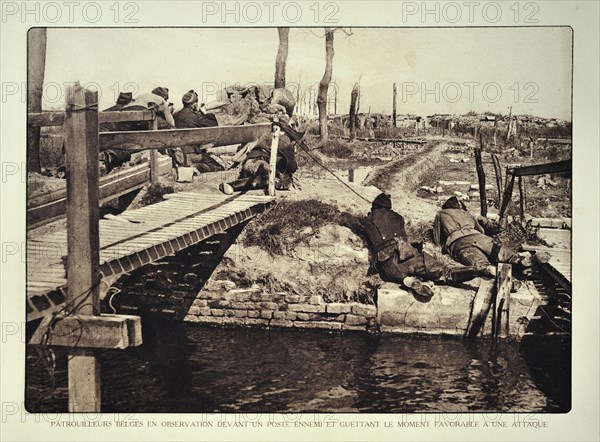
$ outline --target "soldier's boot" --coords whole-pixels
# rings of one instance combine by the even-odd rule
[[[237,191],[249,190],[253,188],[253,184],[254,176],[249,178],[243,178],[233,181],[229,183],[222,182],[219,186],[219,190],[224,193],[230,195]]]
[[[471,280],[477,277],[485,276],[489,276],[489,271],[486,266],[482,268],[472,267],[457,267],[449,269],[449,275],[450,279],[453,284],[457,284]]]
[[[423,298],[430,299],[434,294],[434,293],[431,287],[416,277],[408,276],[403,279],[403,284],[417,295]]]

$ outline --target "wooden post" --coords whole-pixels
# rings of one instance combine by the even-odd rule
[[[338,88],[337,84],[335,84],[334,91],[334,115],[337,115],[337,104],[338,100],[337,93]]]
[[[509,325],[510,321],[510,294],[512,286],[512,268],[511,264],[499,263],[498,266],[496,281],[496,290],[498,302],[498,313],[497,327],[496,331],[501,338],[506,338],[510,337],[510,329]]]
[[[481,153],[483,148],[483,138],[480,133],[480,142],[481,148],[475,148],[475,155],[476,169],[478,177],[480,200],[480,205],[481,207],[480,212],[481,216],[487,216],[487,199],[485,185],[485,174],[483,166],[482,161]]]
[[[496,207],[500,208],[502,200],[502,181],[501,170],[499,160],[496,154],[491,154],[495,175],[497,188],[497,192]]]
[[[510,106],[509,109],[509,115],[508,119],[509,121],[506,139],[507,143],[509,141],[511,136],[512,130],[512,106]]]
[[[472,339],[478,336],[484,325],[494,299],[495,288],[492,281],[483,279],[473,301],[470,321],[465,334],[465,338]]]
[[[499,213],[499,224],[501,228],[504,227],[506,219],[506,211],[510,202],[511,202],[514,185],[515,178],[514,174],[507,170],[507,174],[506,178],[507,180],[506,185],[502,199],[502,201]],[[510,173],[510,181],[508,176]]]
[[[397,127],[397,115],[396,117],[397,111],[397,87],[395,82],[393,85],[393,123],[394,127]]]
[[[349,172],[348,181],[352,183],[354,182],[354,170],[353,168],[349,168]]]
[[[28,39],[27,48],[27,111],[30,113],[39,113],[42,109],[42,100],[45,69],[46,45],[46,28],[40,27],[35,27],[30,29],[27,35]],[[40,153],[40,127],[27,127],[27,171],[34,172],[40,172],[41,168]]]
[[[274,196],[275,194],[276,165],[277,161],[277,153],[279,141],[280,131],[279,126],[275,125],[272,136],[272,140],[270,156],[269,171],[269,175],[268,192],[270,196]]]
[[[151,184],[155,184],[158,183],[159,172],[158,163],[158,151],[152,148],[149,152],[150,172]],[[156,114],[154,118],[150,123],[151,127],[149,128],[152,130],[158,130],[158,117]]]
[[[84,90],[78,83],[67,88],[66,103],[66,113],[64,126],[67,173],[67,207],[66,211],[68,247],[67,273],[68,281],[67,302],[78,309],[71,314],[91,315],[100,316],[99,285],[100,277],[99,266],[99,216],[98,127],[98,95],[96,91]],[[100,412],[101,403],[100,388],[100,365],[92,350],[78,348],[70,351],[68,366],[69,412]]]
[[[524,196],[523,181],[523,177],[519,175],[518,179],[518,183],[520,200],[520,212],[521,222],[524,223],[525,219]]]
[[[530,159],[533,159],[534,144],[535,144],[532,137],[530,137],[529,145],[530,151]]]

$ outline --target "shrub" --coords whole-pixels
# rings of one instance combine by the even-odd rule
[[[352,156],[353,151],[346,143],[336,140],[327,140],[329,141],[320,142],[316,147],[325,155],[335,158],[348,158]]]
[[[282,255],[296,246],[305,242],[312,236],[312,232],[322,226],[329,223],[339,223],[341,213],[335,206],[313,199],[297,201],[278,201],[267,211],[259,216],[246,228],[243,242],[244,246],[258,246],[273,255]]]

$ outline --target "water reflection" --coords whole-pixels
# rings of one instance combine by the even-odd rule
[[[451,339],[393,336],[376,337],[361,333],[330,333],[315,331],[202,328],[179,323],[156,322],[143,325],[145,343],[141,348],[124,351],[104,351],[99,354],[102,364],[103,412],[298,412],[320,411],[353,412],[477,412],[497,411],[512,412],[566,412],[570,406],[570,384],[556,388],[556,379],[570,378],[569,347],[546,349],[542,358],[523,357],[517,344],[492,344],[488,342],[468,342]],[[27,364],[27,408],[31,411],[64,411],[66,407],[66,355],[58,353],[54,387],[29,349]],[[556,377],[556,366],[563,372]]]

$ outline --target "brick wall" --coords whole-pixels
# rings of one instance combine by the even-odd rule
[[[202,290],[193,302],[184,319],[188,322],[217,325],[254,326],[265,327],[305,328],[335,330],[367,330],[375,326],[375,320],[378,311],[375,306],[362,304],[356,302],[348,303],[325,303],[321,296],[302,296],[283,293],[266,293],[256,285],[251,288],[245,289],[233,289],[223,288],[219,290]]]

